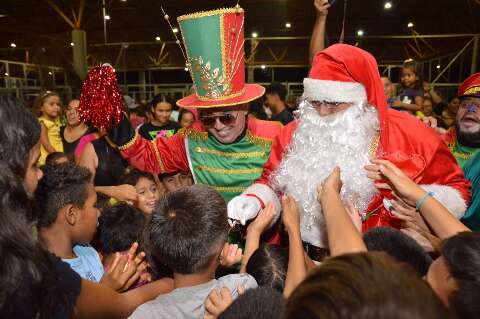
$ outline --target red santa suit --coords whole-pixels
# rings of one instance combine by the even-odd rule
[[[412,179],[426,189],[435,193],[435,198],[441,202],[458,218],[462,217],[470,197],[469,184],[464,178],[462,170],[458,166],[455,159],[443,141],[433,130],[411,115],[387,108],[377,64],[373,56],[358,48],[338,43],[321,52],[315,57],[309,77],[304,80],[304,99],[312,101],[347,102],[355,103],[363,100],[375,108],[379,124],[377,138],[371,142],[371,156],[389,160],[404,171]],[[244,192],[244,195],[253,194],[258,198],[266,201],[273,196],[271,181],[282,162],[290,153],[289,145],[295,140],[295,133],[302,120],[301,116],[298,120],[287,125],[272,146],[270,157],[264,168],[262,176],[257,182]],[[385,226],[400,227],[400,222],[386,207],[384,200],[392,197],[389,191],[373,194],[363,214],[365,216],[363,226],[364,231],[377,226]],[[335,152],[335,145],[331,145],[328,149],[315,151]],[[317,185],[304,185],[306,193],[311,187],[316,189]],[[310,242],[315,245],[320,242]]]

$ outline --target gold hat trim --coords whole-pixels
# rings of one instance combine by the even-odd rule
[[[233,8],[222,8],[214,10],[208,11],[197,12],[180,16],[177,19],[178,22],[188,20],[217,15],[221,15],[229,13],[242,13],[245,11],[240,7],[235,7]]]
[[[248,103],[257,99],[264,95],[265,91],[264,87],[261,93],[251,98],[244,100],[234,102],[230,103],[225,103],[210,105],[193,105],[195,104],[189,105],[184,105],[181,103],[183,99],[187,98],[186,97],[177,101],[176,103],[179,107],[188,108],[208,109],[215,108],[234,106]],[[211,100],[211,102],[215,102],[215,100]]]

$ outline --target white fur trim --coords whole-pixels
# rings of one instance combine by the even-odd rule
[[[355,82],[345,82],[313,79],[305,78],[303,83],[304,85],[304,89],[303,98],[310,100],[337,102],[350,102],[348,103],[362,102],[367,100],[366,90],[362,84]]]
[[[277,196],[275,192],[268,186],[264,184],[258,183],[254,183],[245,190],[242,195],[252,194],[256,196],[262,200],[264,205],[266,205],[271,202],[275,205],[276,217],[275,215],[274,221],[276,221],[280,215],[281,210],[281,206],[280,201]]]
[[[446,208],[458,219],[463,217],[467,208],[466,202],[461,195],[459,191],[454,188],[449,186],[434,184],[429,185],[419,185],[426,191],[435,193],[434,198],[440,202]]]

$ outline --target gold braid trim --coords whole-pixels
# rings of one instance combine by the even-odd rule
[[[203,153],[211,155],[215,155],[230,158],[247,158],[264,157],[266,156],[266,152],[225,152],[207,148],[201,147],[195,147],[194,151],[197,153]]]
[[[480,93],[480,86],[478,85],[476,85],[472,87],[467,89],[462,95],[462,96],[471,95],[475,95]]]
[[[473,155],[477,152],[475,151],[471,153],[461,152],[459,152],[455,150],[456,144],[456,137],[455,140],[452,142],[447,144],[450,151],[456,158],[460,158],[466,161],[473,157]]]
[[[246,134],[246,137],[249,143],[265,148],[269,148],[271,145],[273,141],[269,139],[257,136],[255,136],[248,130]]]
[[[203,166],[198,166],[194,168],[197,169],[201,171],[204,171],[214,173],[224,174],[228,175],[237,174],[241,175],[250,174],[262,173],[264,169],[260,168],[246,169],[227,169],[211,167],[201,165]]]
[[[122,151],[126,150],[135,144],[136,141],[138,137],[138,133],[136,131],[135,134],[132,138],[132,139],[127,142],[127,143],[123,145],[118,147],[119,150]]]
[[[217,15],[221,15],[229,13],[237,13],[239,14],[244,12],[243,8],[237,7],[233,7],[235,8],[222,8],[210,11],[197,12],[180,16],[177,19],[178,22],[186,20],[194,19],[198,19],[198,18]]]
[[[151,145],[154,151],[155,156],[158,162],[160,170],[160,173],[164,173],[165,172],[165,168],[161,158],[160,153],[158,149],[158,147],[156,143],[156,140],[152,140],[151,143]]]
[[[187,137],[197,141],[206,141],[208,138],[208,134],[207,132],[203,132],[190,128],[181,128],[177,133],[177,134],[181,134],[183,137]]]
[[[248,188],[246,187],[234,187],[216,186],[210,186],[219,192],[224,193],[239,193],[244,191]]]
[[[370,156],[375,159],[376,155],[380,140],[380,132],[378,131],[375,136],[370,147]]]

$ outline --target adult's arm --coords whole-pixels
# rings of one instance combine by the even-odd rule
[[[400,197],[405,201],[413,205],[418,206],[421,214],[424,219],[440,239],[444,239],[461,232],[470,230],[462,223],[444,206],[433,196],[427,196],[428,192],[413,181],[391,162],[383,160],[374,160],[373,163],[378,167],[378,171],[382,177],[386,179],[387,183],[379,183],[376,187],[383,188],[391,188]]]
[[[310,65],[311,64],[314,56],[325,48],[325,37],[326,23],[328,12],[330,5],[327,0],[315,0],[314,5],[316,12],[316,19],[310,43],[309,56]]]
[[[338,166],[318,189],[318,196],[322,209],[326,226],[329,247],[331,256],[337,256],[342,254],[368,251],[360,234],[353,223],[343,204],[340,196],[340,192],[342,185],[340,178],[340,170]]]
[[[190,171],[186,150],[185,142],[186,136],[186,131],[181,131],[170,138],[158,138],[152,141],[146,139],[141,136],[135,131],[126,117],[109,133],[110,139],[118,146],[122,156],[133,166],[140,170],[150,172],[155,174],[178,171]]]
[[[170,292],[173,288],[173,279],[165,278],[154,282],[132,290],[122,294],[120,294],[109,288],[103,285],[86,280],[81,280],[81,291],[76,303],[74,314],[74,318],[126,318],[139,306],[144,303],[157,297],[158,295]]]
[[[92,179],[94,179],[95,178],[96,170],[98,166],[98,157],[92,143],[91,142],[87,144],[86,144],[83,150],[83,151],[78,159],[77,164],[86,168],[92,173]]]

